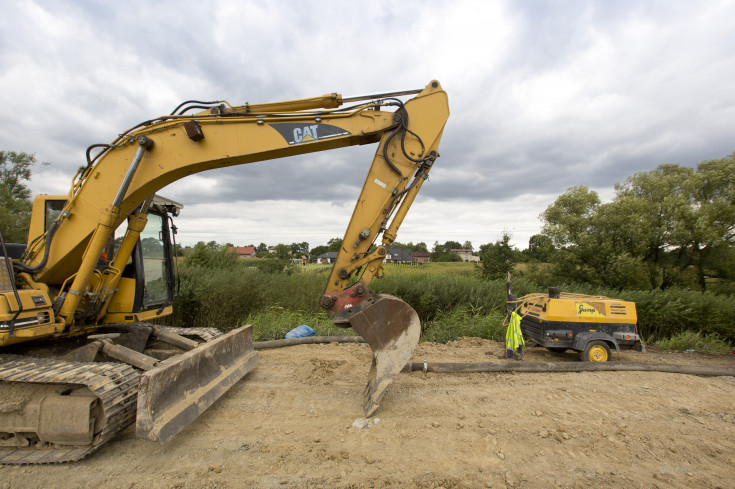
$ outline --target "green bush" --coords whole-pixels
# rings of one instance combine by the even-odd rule
[[[181,267],[181,290],[174,304],[174,314],[167,322],[187,326],[212,326],[226,331],[251,321],[260,339],[278,337],[299,324],[306,324],[323,334],[346,334],[343,330],[331,329],[331,324],[317,303],[325,287],[326,273],[313,273],[316,269],[297,267],[285,273],[270,273],[238,263],[228,268],[214,268],[185,265]],[[428,267],[386,266],[386,278],[372,281],[371,290],[396,296],[404,300],[416,310],[422,322],[425,340],[445,341],[463,336],[493,338],[505,315],[506,293],[504,280],[482,280],[469,268],[453,267],[448,263]],[[637,303],[638,329],[642,337],[655,341],[689,331],[706,336],[714,335],[726,342],[735,342],[735,303],[730,295],[671,288],[664,291],[615,290],[586,284],[562,284],[554,284],[564,291],[592,295],[603,295]],[[547,291],[525,277],[513,280],[513,291],[516,296]],[[260,322],[267,326],[260,332]]]
[[[207,244],[199,241],[194,247],[191,253],[184,260],[183,265],[191,267],[201,267],[213,269],[225,269],[234,267],[239,265],[239,260],[236,254],[228,251],[227,247],[211,242]]]
[[[286,333],[300,325],[304,324],[317,331],[320,336],[351,335],[357,334],[351,328],[345,329],[336,327],[325,312],[311,313],[286,309],[280,306],[271,306],[263,310],[250,313],[243,324],[253,324],[254,341],[263,341],[279,339],[283,338]]]
[[[268,257],[254,263],[254,267],[261,271],[261,272],[274,274],[283,273],[290,275],[294,273],[296,268],[290,261],[290,260],[273,257]]]
[[[682,351],[689,350],[698,352],[718,354],[730,352],[731,346],[716,335],[715,334],[703,335],[698,332],[686,331],[675,335],[670,338],[660,340],[655,343],[658,348],[669,350],[678,350]]]
[[[488,281],[480,279],[472,274],[445,274],[411,273],[386,275],[384,279],[372,282],[371,287],[374,291],[394,295],[409,303],[417,312],[422,321],[430,321],[440,313],[445,313],[460,307],[466,307],[473,311],[482,311],[486,313],[497,311],[505,311],[506,297],[505,280]],[[537,286],[523,279],[515,280],[513,286],[515,295],[522,295],[539,290]]]
[[[499,341],[505,339],[505,329],[502,325],[506,314],[496,311],[484,315],[478,311],[473,311],[466,307],[460,306],[448,312],[440,312],[431,320],[424,324],[422,335],[424,341],[443,343],[467,336],[472,337],[477,337]]]
[[[639,331],[642,336],[659,339],[669,337],[686,331],[697,332],[706,335],[715,334],[724,339],[731,342],[735,341],[735,304],[730,296],[672,288],[664,291],[657,290],[651,291],[624,291],[617,295],[623,299],[635,302],[637,306]]]

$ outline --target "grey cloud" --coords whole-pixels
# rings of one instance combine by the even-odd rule
[[[725,156],[735,150],[731,132],[735,103],[731,82],[735,73],[735,54],[729,43],[735,23],[733,4],[711,4],[707,9],[690,2],[445,2],[350,2],[316,3],[304,8],[300,2],[128,2],[124,5],[92,1],[50,0],[33,3],[7,2],[0,25],[0,89],[5,97],[0,119],[0,148],[34,152],[70,177],[84,161],[84,151],[89,144],[107,142],[135,123],[168,113],[183,99],[226,99],[235,105],[313,96],[335,91],[350,95],[420,87],[436,76],[449,94],[451,112],[435,168],[421,195],[439,201],[507,200],[521,193],[558,195],[574,184],[606,189],[636,172],[651,169],[661,163],[697,164],[700,160]],[[274,199],[338,202],[353,200],[363,182],[375,147],[357,147],[212,171],[203,175],[218,182],[215,189],[171,185],[171,196],[188,204]]]

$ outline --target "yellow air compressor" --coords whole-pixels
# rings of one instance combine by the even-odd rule
[[[561,292],[558,288],[551,287],[548,294],[530,294],[516,299],[510,291],[510,283],[508,282],[508,297],[509,307],[516,309],[521,318],[521,329],[525,339],[555,352],[564,352],[570,349],[580,352],[580,358],[584,361],[610,361],[612,350],[635,349],[639,351],[645,351],[636,327],[637,315],[635,303],[601,296],[593,296]]]

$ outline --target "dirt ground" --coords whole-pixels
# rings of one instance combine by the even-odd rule
[[[73,464],[38,466],[0,466],[0,489],[53,487],[59,489],[86,487],[133,488],[574,488],[597,487],[648,488],[735,488],[735,377],[708,378],[656,372],[427,374],[420,372],[400,374],[386,394],[377,415],[366,426],[362,416],[361,395],[371,357],[369,347],[356,344],[303,345],[261,352],[261,364],[165,447],[135,437],[133,426],[86,460]],[[503,345],[471,337],[446,345],[420,343],[412,362],[502,361]],[[694,364],[735,368],[735,355],[712,356],[690,353],[649,352],[613,354],[613,360]],[[553,354],[539,348],[530,348],[523,361],[577,361],[576,354]]]

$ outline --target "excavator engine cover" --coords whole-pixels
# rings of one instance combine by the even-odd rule
[[[366,416],[371,416],[379,407],[380,400],[389,385],[410,359],[419,341],[421,330],[420,320],[413,308],[403,301],[391,295],[379,294],[375,300],[364,305],[356,312],[350,315],[347,320],[354,330],[363,337],[372,350],[373,358],[365,391],[364,405]]]

